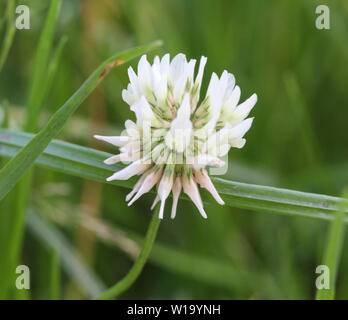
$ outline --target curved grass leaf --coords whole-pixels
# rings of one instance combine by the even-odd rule
[[[114,55],[102,63],[96,70],[82,85],[59,109],[51,118],[43,129],[37,134],[18,152],[14,158],[10,160],[0,172],[0,201],[13,188],[27,170],[32,166],[35,161],[44,150],[52,139],[59,134],[70,117],[78,107],[95,88],[109,72],[113,68],[130,60],[131,59],[159,46],[161,42],[157,41],[147,45],[130,49]]]
[[[236,182],[214,177],[213,181],[218,191],[228,206],[270,213],[311,218],[325,220],[333,220],[337,210],[342,199],[338,197],[303,192],[279,188],[257,185]],[[120,170],[123,166],[118,164],[110,166],[103,163],[103,160],[112,155],[108,153],[56,140],[53,140],[36,161],[37,164],[46,167],[68,174],[71,174],[79,177],[130,188],[134,185],[136,178],[125,181],[118,181],[106,182],[105,179],[115,171]],[[33,135],[25,133],[15,132],[1,128],[0,133],[0,155],[7,157],[12,157],[16,156],[17,152],[30,141]],[[214,199],[205,191],[201,190],[205,202],[211,203],[215,203]],[[343,219],[348,223],[348,216]],[[348,210],[344,210],[347,214]]]

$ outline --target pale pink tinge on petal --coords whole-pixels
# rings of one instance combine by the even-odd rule
[[[105,160],[104,161],[105,164],[109,164],[108,165],[117,163],[121,161],[121,154],[119,154],[108,158]]]
[[[185,173],[182,177],[182,184],[184,192],[189,196],[194,203],[198,209],[203,218],[207,219],[207,216],[204,210],[202,201],[199,192],[197,185],[193,180],[192,178],[189,179]]]
[[[153,210],[158,202],[160,201],[160,199],[158,195],[157,194],[154,200],[150,209],[151,210]]]
[[[146,171],[151,165],[152,164],[145,164],[140,161],[136,161],[119,171],[115,173],[111,176],[107,178],[107,181],[118,180],[127,180],[133,176],[138,175]]]
[[[182,188],[181,179],[180,177],[176,177],[173,186],[172,191],[173,197],[173,201],[171,215],[171,219],[174,219],[176,215],[177,206],[180,193]]]
[[[134,197],[128,204],[129,207],[131,205],[145,193],[149,192],[152,188],[154,186],[158,183],[161,178],[162,174],[162,170],[157,170],[153,169],[146,177],[138,191]]]
[[[114,145],[118,147],[121,147],[125,145],[130,141],[130,137],[124,136],[106,136],[94,135],[94,139],[95,138],[99,140],[107,142]]]
[[[195,179],[199,185],[203,188],[207,189],[219,204],[223,205],[225,204],[215,188],[215,187],[212,182],[205,169],[201,171],[195,171],[194,173]]]
[[[161,205],[159,213],[159,218],[162,219],[163,219],[163,215],[164,211],[165,201],[167,198],[172,188],[174,175],[173,173],[168,176],[163,175],[163,176],[159,184],[157,193],[161,201]]]
[[[131,192],[127,194],[126,198],[126,202],[128,202],[140,188],[145,179],[147,175],[146,171],[139,179],[135,185],[134,186]]]

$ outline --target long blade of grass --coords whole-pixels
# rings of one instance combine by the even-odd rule
[[[16,29],[15,26],[14,22],[15,12],[15,0],[9,0],[8,3],[5,14],[7,22],[6,27],[6,32],[5,37],[1,46],[0,57],[0,73],[2,69],[8,56],[10,49],[12,45]]]
[[[4,100],[1,104],[1,108],[0,110],[1,114],[0,123],[0,128],[8,128],[9,126],[9,105],[8,101]]]
[[[29,169],[44,150],[52,139],[59,134],[70,117],[78,107],[85,99],[103,79],[107,75],[111,69],[118,66],[123,63],[152,49],[159,46],[161,42],[157,41],[147,45],[130,49],[114,55],[102,63],[96,70],[51,118],[43,129],[36,135],[29,142],[14,158],[10,160],[0,172],[0,201],[12,189],[25,172]]]
[[[60,53],[58,50],[59,56],[55,55],[48,69],[48,61],[51,51],[56,23],[58,16],[61,0],[53,0],[50,4],[46,20],[41,33],[37,51],[34,65],[33,78],[31,85],[26,112],[26,122],[24,126],[24,130],[32,132],[36,130],[37,125],[41,108],[49,87],[48,74],[47,69],[52,70],[50,71],[55,73]],[[5,253],[6,258],[5,263],[5,270],[4,279],[6,279],[10,279],[10,275],[19,258],[23,236],[24,228],[24,219],[27,209],[27,205],[29,196],[32,177],[33,173],[32,170],[28,170],[23,177],[20,183],[16,186],[15,191],[17,200],[14,204],[10,218],[12,222],[8,240],[8,246]],[[6,280],[2,282],[6,289],[10,282],[6,284]],[[57,48],[60,50],[61,45]]]
[[[340,207],[336,215],[335,219],[331,223],[329,232],[328,237],[327,246],[325,251],[324,262],[323,264],[327,266],[330,273],[329,285],[329,289],[318,289],[316,295],[316,300],[332,300],[335,296],[336,280],[339,262],[341,254],[345,230],[344,220],[345,216],[345,211],[348,207],[348,193],[346,190],[343,194],[344,200],[341,201]]]
[[[46,80],[47,83],[45,87],[45,92],[43,96],[43,100],[42,103],[44,104],[46,98],[49,93],[51,88],[52,88],[53,81],[56,75],[63,51],[68,39],[67,36],[63,36],[60,40],[53,54],[53,56],[49,64]]]
[[[78,254],[70,244],[63,234],[52,224],[40,218],[37,214],[30,210],[27,215],[27,222],[29,229],[29,231],[39,239],[41,243],[47,246],[50,251],[53,247],[57,251],[63,268],[64,268],[68,275],[72,277],[83,291],[88,297],[94,297],[98,295],[106,289],[105,285],[101,281],[86,264],[83,263]]]
[[[285,88],[289,97],[290,105],[299,127],[299,133],[300,139],[303,144],[303,154],[306,156],[313,167],[321,167],[321,155],[320,155],[317,137],[315,136],[310,117],[308,113],[308,109],[304,102],[296,76],[292,73],[286,73],[283,78],[284,78]]]
[[[47,72],[48,62],[50,55],[54,36],[54,32],[58,16],[61,0],[52,0],[47,16],[45,24],[41,33],[34,65],[33,79],[29,93],[26,122],[25,127],[25,131],[34,132],[36,129],[39,113],[45,97],[48,86],[47,77]]]
[[[324,220],[333,220],[342,198],[325,195],[309,193],[279,188],[250,184],[236,182],[214,177],[213,181],[218,191],[228,206],[253,210],[261,212],[280,214]],[[38,165],[83,178],[90,179],[129,188],[132,188],[137,179],[132,179],[125,181],[118,181],[106,182],[105,178],[109,176],[114,172],[119,170],[124,167],[118,164],[110,166],[103,163],[103,160],[112,155],[108,153],[56,140],[53,140],[36,162]],[[15,132],[4,129],[0,129],[0,155],[8,157],[14,157],[18,151],[32,139],[33,135],[25,133]],[[201,189],[203,198],[206,203],[215,203],[208,193]],[[348,223],[348,217],[345,216],[344,221]],[[344,210],[346,214],[348,210]]]
[[[50,264],[51,262],[50,269],[50,299],[53,300],[58,300],[60,297],[60,263],[59,254],[57,250],[58,249],[53,248],[51,251]]]

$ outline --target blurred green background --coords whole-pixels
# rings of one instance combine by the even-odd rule
[[[190,58],[208,57],[203,88],[205,92],[212,71],[220,74],[225,69],[234,74],[242,92],[242,101],[256,91],[259,100],[252,113],[255,118],[254,124],[247,136],[247,145],[241,150],[230,150],[227,179],[339,196],[348,179],[348,137],[347,133],[348,103],[348,2],[344,0],[321,1],[317,0],[85,0],[64,0],[59,15],[54,44],[65,34],[68,39],[57,74],[42,111],[41,125],[66,100],[104,59],[117,51],[158,39],[165,41],[163,47],[148,56],[152,59],[154,55],[185,53]],[[321,264],[328,226],[325,222],[254,212],[207,204],[208,221],[203,221],[192,203],[180,200],[176,220],[166,218],[161,225],[153,254],[137,282],[122,298],[143,299],[313,299],[315,292],[315,267]],[[34,215],[29,215],[20,262],[31,267],[31,291],[10,293],[16,298],[45,299],[50,297],[50,267],[55,260],[51,245],[57,242],[63,247],[59,298],[86,298],[104,287],[109,287],[128,272],[138,249],[138,242],[144,234],[148,225],[153,195],[145,195],[131,207],[127,207],[124,199],[129,190],[80,179],[41,168],[36,168],[28,206]],[[127,64],[114,71],[94,92],[70,120],[59,139],[111,152],[117,151],[93,140],[92,134],[119,134],[126,119],[134,119],[133,114],[122,100],[120,91],[127,86]],[[18,129],[22,126],[37,45],[50,1],[21,1],[31,8],[31,29],[17,31],[10,54],[0,75],[0,102],[7,100],[10,105],[10,127]],[[337,298],[348,299],[348,248],[344,246],[338,277]],[[315,7],[320,4],[330,5],[331,30],[318,30],[315,26]],[[11,215],[13,202],[9,193],[0,209],[2,215]],[[6,242],[6,227],[2,226],[2,241]],[[72,260],[79,257],[76,264],[63,262]],[[2,17],[6,0],[0,5]]]

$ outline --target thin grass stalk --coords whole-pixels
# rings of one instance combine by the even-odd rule
[[[158,216],[159,210],[159,206],[157,206],[153,213],[144,241],[142,248],[139,255],[134,264],[130,270],[125,277],[103,293],[97,298],[99,300],[114,299],[126,291],[136,280],[139,276],[145,265],[148,259],[150,253],[157,234],[158,229],[161,221]]]
[[[5,14],[6,20],[7,21],[6,26],[6,33],[4,38],[3,43],[1,46],[0,57],[0,73],[6,61],[11,47],[13,42],[16,30],[14,21],[15,13],[15,7],[16,1],[14,0],[9,0],[8,3]]]
[[[52,248],[50,255],[50,300],[56,300],[60,299],[60,265],[59,256],[58,252],[56,248]]]
[[[341,255],[342,253],[343,243],[345,231],[345,222],[344,224],[345,211],[348,207],[348,189],[343,192],[343,198],[344,198],[341,202],[340,207],[337,213],[335,218],[332,222],[329,230],[323,265],[327,266],[329,271],[329,288],[317,288],[316,299],[319,300],[332,300],[335,298],[336,284],[337,273]]]

